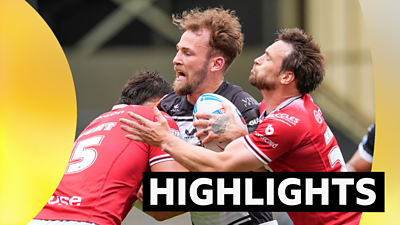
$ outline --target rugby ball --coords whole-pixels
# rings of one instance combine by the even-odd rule
[[[203,118],[196,118],[194,115],[198,112],[206,112],[214,114],[224,114],[225,110],[222,105],[223,102],[227,102],[230,106],[235,118],[235,122],[237,123],[239,127],[246,131],[248,133],[247,125],[243,117],[240,112],[234,104],[224,97],[217,94],[205,94],[200,96],[196,102],[194,107],[193,114],[193,120],[195,121]],[[222,152],[229,143],[226,142],[211,141],[204,145],[204,147],[210,150],[217,152]],[[206,128],[199,126],[195,128],[198,130],[204,129]],[[201,142],[206,136],[201,136],[200,138]]]

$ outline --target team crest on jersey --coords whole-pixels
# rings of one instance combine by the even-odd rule
[[[314,116],[317,122],[321,124],[323,121],[322,113],[320,109],[317,110],[319,111],[315,110],[314,111]]]
[[[193,128],[190,132],[187,128],[185,131],[185,134],[188,136],[193,136],[196,132],[196,128]]]

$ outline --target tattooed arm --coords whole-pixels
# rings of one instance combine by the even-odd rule
[[[247,131],[244,130],[237,125],[234,118],[234,115],[229,105],[230,104],[223,103],[223,106],[226,112],[225,114],[220,115],[201,112],[200,113],[196,113],[196,117],[205,119],[207,120],[198,120],[193,123],[196,126],[202,126],[207,128],[197,131],[196,136],[199,137],[205,135],[207,135],[202,142],[204,144],[208,143],[209,141],[214,140],[221,142],[227,142],[229,143],[238,138],[247,134]]]

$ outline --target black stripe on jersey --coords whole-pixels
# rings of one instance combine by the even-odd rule
[[[193,122],[193,118],[189,119],[188,117],[187,119],[174,117],[173,118],[175,122],[180,122],[184,121]]]
[[[250,224],[252,224],[251,219],[250,215],[247,215],[228,224],[226,225],[241,225],[248,224],[245,222],[251,222]]]
[[[245,140],[247,144],[253,151],[254,152],[261,158],[268,163],[270,163],[270,160],[263,155],[258,152],[258,150],[253,147],[247,138],[249,138],[248,136],[244,136],[244,140]]]

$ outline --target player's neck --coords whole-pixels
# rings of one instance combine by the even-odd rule
[[[192,94],[187,95],[187,100],[193,105],[195,105],[196,102],[199,97],[204,94],[209,93],[214,93],[219,88],[223,81],[224,80],[221,80],[217,82],[209,82],[203,81],[202,85],[197,88]]]
[[[268,114],[274,110],[282,103],[288,99],[296,96],[300,95],[300,93],[296,91],[289,92],[280,90],[275,90],[269,91],[265,90],[261,90],[262,95],[264,100],[265,100],[266,112]]]

